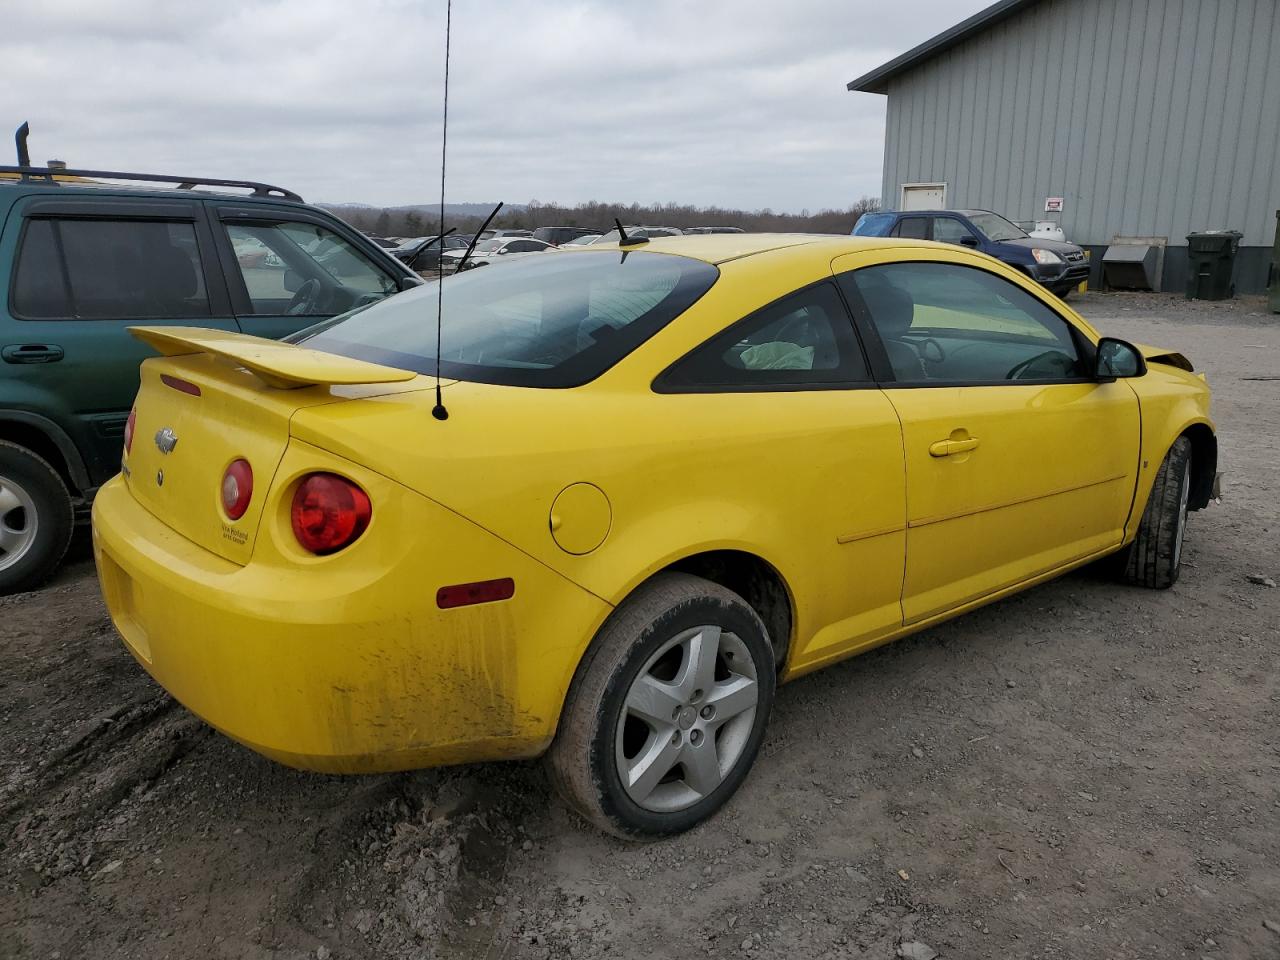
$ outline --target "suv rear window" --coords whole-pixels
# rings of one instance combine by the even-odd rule
[[[13,292],[14,314],[23,319],[172,319],[207,317],[211,315],[194,228],[192,223],[136,220],[84,220],[32,218],[26,226],[15,272]]]
[[[608,370],[698,300],[720,276],[716,266],[686,257],[636,252],[605,251],[540,256],[466,271],[444,280],[441,370],[444,377],[517,386],[568,387],[586,383]],[[296,341],[314,349],[430,374],[436,370],[437,281],[315,327]]]

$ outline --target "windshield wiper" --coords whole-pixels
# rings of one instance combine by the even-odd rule
[[[461,272],[464,266],[473,253],[482,233],[487,229],[489,225],[503,207],[504,203],[500,202],[489,215],[475,234],[466,251],[460,259],[456,268],[456,272]]]

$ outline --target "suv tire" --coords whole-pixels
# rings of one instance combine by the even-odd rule
[[[611,615],[588,650],[572,684],[547,761],[550,779],[569,805],[602,830],[627,839],[654,839],[689,829],[717,811],[745,780],[762,742],[776,683],[773,651],[763,622],[740,596],[712,582],[687,574],[662,573],[641,587]]]
[[[1179,437],[1167,453],[1158,471],[1134,541],[1119,557],[1123,564],[1121,578],[1132,584],[1157,589],[1168,589],[1178,580],[1182,548],[1186,528],[1191,480],[1191,443],[1186,437]]]
[[[48,462],[24,447],[0,440],[0,596],[32,589],[49,578],[65,556],[71,540],[74,524],[73,504],[65,482]]]

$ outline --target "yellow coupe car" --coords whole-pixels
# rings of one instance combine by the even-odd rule
[[[628,242],[466,272],[336,318],[285,343],[192,328],[135,328],[163,356],[145,362],[120,474],[99,492],[93,509],[96,556],[108,609],[129,650],[171,694],[230,737],[285,764],[319,771],[361,772],[545,755],[552,778],[574,808],[605,830],[634,838],[676,833],[711,815],[741,785],[760,747],[777,684],[1107,556],[1124,579],[1159,589],[1175,582],[1188,515],[1215,496],[1217,452],[1207,385],[1182,355],[1106,338],[1052,294],[999,262],[963,248],[900,240],[788,235],[713,235]]]

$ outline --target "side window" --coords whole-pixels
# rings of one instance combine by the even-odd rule
[[[532,252],[543,249],[541,244],[530,240],[515,240],[506,247],[506,252],[512,253],[525,252]]]
[[[211,313],[194,228],[192,223],[142,220],[87,220],[31,218],[26,225],[15,273],[13,299],[15,313],[22,319],[179,319],[209,317]]]
[[[938,242],[960,244],[965,238],[974,239],[971,231],[960,221],[952,217],[934,217],[933,222],[933,232],[932,239]]]
[[[978,268],[933,262],[911,262],[870,267],[840,275],[839,281],[858,310],[865,313],[884,347],[896,379],[904,383],[996,383],[1014,381],[1050,381],[1087,378],[1088,363],[1082,361],[1082,340],[1069,324],[1038,299],[1007,280]]]
[[[800,291],[750,316],[708,341],[672,366],[659,380],[662,392],[679,392],[702,388],[746,390],[762,387],[810,384],[836,386],[869,380],[869,375],[847,311],[833,284],[825,282]]]
[[[249,299],[252,313],[259,315],[331,316],[386,296],[397,291],[396,281],[343,237],[321,226],[300,222],[258,223],[224,223]]]
[[[925,217],[903,217],[892,232],[892,236],[911,239],[929,239],[929,219]]]

